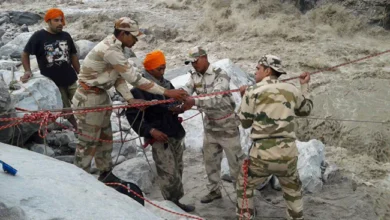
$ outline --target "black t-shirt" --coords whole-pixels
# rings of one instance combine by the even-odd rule
[[[56,34],[52,34],[47,31],[43,29],[36,32],[31,36],[23,51],[32,55],[36,55],[37,60],[41,74],[48,77],[52,79],[57,86],[62,86],[64,87],[69,86],[74,83],[77,79],[77,75],[71,64],[71,56],[77,53],[74,43],[69,33],[65,32],[61,32]]]

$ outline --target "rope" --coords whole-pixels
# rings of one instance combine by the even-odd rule
[[[244,215],[244,210],[245,208],[246,207],[247,210],[246,210],[249,215],[248,218],[249,220],[250,215],[249,208],[249,204],[248,199],[246,193],[247,184],[248,174],[249,159],[246,159],[244,162],[242,167],[244,175],[243,193],[243,199],[242,201],[240,214],[239,219],[241,220]],[[245,203],[245,207],[244,206],[244,202]]]
[[[192,219],[203,220],[205,219],[199,217],[186,214],[183,214],[176,212],[173,211],[160,206],[156,204],[151,201],[140,195],[139,194],[128,187],[120,183],[105,183],[106,185],[111,186],[120,186],[124,188],[138,197],[142,199],[152,205],[160,209],[173,214],[184,217]]]

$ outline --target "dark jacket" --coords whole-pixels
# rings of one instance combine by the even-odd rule
[[[169,104],[162,104],[151,106],[145,109],[144,120],[141,125],[142,116],[142,112],[136,108],[130,108],[126,110],[126,116],[131,126],[133,124],[133,129],[139,135],[148,139],[152,138],[150,134],[150,129],[154,128],[164,133],[169,137],[177,138],[179,139],[185,137],[185,131],[178,119],[178,114],[175,114],[167,109],[172,106],[179,103]],[[161,95],[158,95],[146,92],[137,88],[133,88],[131,91],[135,99],[143,99],[148,101],[155,100],[165,100],[165,97]],[[170,89],[174,89],[173,85],[170,83]],[[138,113],[138,117],[136,117]]]

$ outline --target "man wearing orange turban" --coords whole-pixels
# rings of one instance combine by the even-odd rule
[[[69,109],[66,111],[70,111],[71,101],[77,88],[77,75],[79,72],[80,66],[75,45],[70,34],[62,30],[65,23],[64,13],[59,9],[54,8],[49,10],[48,10],[44,18],[48,25],[47,29],[43,29],[35,32],[31,37],[25,47],[21,59],[25,72],[21,79],[22,82],[27,82],[32,77],[32,73],[30,65],[30,54],[36,56],[39,68],[41,74],[51,79],[58,87],[61,94],[64,109]],[[72,115],[67,118],[74,128],[77,128],[76,118]]]
[[[177,106],[179,103],[173,104],[163,104],[151,106],[144,110],[144,116],[139,118],[139,110],[135,108],[128,108],[126,112],[127,118],[135,131],[141,136],[145,138],[145,142],[152,145],[152,154],[157,168],[158,180],[162,194],[165,199],[173,202],[186,212],[194,211],[195,206],[183,204],[178,201],[184,196],[182,179],[183,169],[183,140],[185,136],[185,131],[179,120],[178,114],[184,112]],[[174,89],[173,85],[163,77],[166,67],[165,57],[162,51],[157,50],[147,54],[143,62],[144,70],[143,76],[147,79],[167,89]],[[143,91],[137,88],[133,88],[131,92],[135,99],[152,100],[163,100],[167,98],[162,95],[158,95]]]

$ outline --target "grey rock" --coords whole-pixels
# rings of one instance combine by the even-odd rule
[[[341,177],[341,174],[339,169],[336,164],[331,164],[327,166],[325,172],[323,174],[322,178],[325,183],[329,182],[335,179],[337,179],[337,177]]]
[[[57,86],[50,80],[46,78],[35,72],[32,79],[31,79],[26,83],[18,90],[14,90],[11,95],[11,99],[15,106],[25,109],[31,110],[46,109],[57,109],[62,108],[62,102],[61,98],[60,93]],[[26,142],[34,133],[38,131],[39,125],[34,123],[24,123],[20,125],[19,124],[18,129],[15,129],[15,137],[20,137]],[[10,71],[0,70],[0,75],[2,75],[7,85],[9,85],[12,80],[18,79],[24,74],[21,72],[14,72],[14,74]],[[16,114],[17,117],[22,117],[26,114],[21,112]]]
[[[14,12],[10,12],[11,18],[11,22],[19,25],[23,25],[24,24],[29,25],[33,25],[37,23],[43,18],[37,14],[29,12],[13,11]]]
[[[116,141],[121,141],[121,133],[122,133],[122,137],[126,142],[122,143],[118,143],[118,142],[113,143],[113,150],[111,154],[113,162],[117,161],[118,156],[122,156],[126,158],[127,159],[133,158],[135,157],[137,153],[137,149],[138,149],[136,140],[132,140],[136,135],[137,134],[130,135],[129,133],[123,132],[122,132],[118,132],[113,134],[113,140]],[[130,142],[126,140],[131,140]]]
[[[304,191],[312,193],[317,192],[321,190],[323,185],[322,179],[322,175],[321,166],[324,160],[324,155],[325,147],[323,143],[317,140],[312,140],[308,142],[297,142],[297,147],[299,152],[298,161],[298,171],[302,184]]]
[[[46,138],[48,144],[58,146],[67,146],[71,143],[75,143],[76,142],[76,138],[73,132],[71,131],[66,130],[61,132],[55,133],[50,133]]]
[[[0,17],[0,25],[5,23],[9,23],[10,21],[10,20],[9,16],[2,16],[4,17]]]
[[[4,29],[0,29],[0,39],[6,32]]]
[[[11,97],[9,93],[7,84],[6,84],[1,76],[0,77],[0,113],[12,112],[13,110],[13,105],[11,102]],[[4,129],[0,130],[0,142],[7,143],[12,139],[12,136],[13,128],[6,128],[8,129]],[[0,118],[14,117],[15,115],[13,114],[9,114],[11,115],[0,115]],[[10,124],[10,122],[4,122],[0,121],[0,126],[4,126]]]
[[[74,163],[74,160],[75,156],[73,155],[67,155],[63,156],[56,156],[55,158],[64,162],[66,162],[72,164]]]
[[[278,179],[275,175],[272,175],[272,177],[270,181],[271,185],[272,188],[279,191],[282,189],[280,183]]]
[[[4,60],[0,60],[0,69],[8,70],[12,70],[10,69],[12,68],[16,69],[20,64],[21,66],[21,62],[20,61]]]
[[[87,40],[79,40],[74,43],[77,45],[77,54],[79,58],[80,59],[84,59],[87,55],[93,48],[93,47],[98,43]]]
[[[116,166],[113,170],[113,174],[119,178],[123,180],[137,184],[143,191],[147,193],[151,192],[152,186],[155,179],[155,175],[156,171],[155,168],[155,164],[151,157],[149,158],[153,171],[153,173],[151,172],[148,164],[145,158],[137,157],[126,161]]]
[[[111,116],[111,122],[112,130],[113,132],[126,131],[130,131],[131,128],[129,122],[125,116],[120,116],[119,119],[115,113],[114,112]],[[119,120],[120,122],[121,127],[119,127]]]
[[[50,157],[55,155],[55,153],[53,149],[49,146],[46,146],[42,144],[33,144],[30,148],[32,151],[42,154],[49,156],[50,156]]]
[[[9,38],[9,37],[7,34],[7,33],[2,36],[2,41],[6,43],[7,44],[0,48],[0,56],[10,56],[11,54],[15,54],[13,55],[16,56],[22,53],[23,50],[29,39],[33,33],[34,32],[25,32],[27,33],[22,33],[17,36],[12,40],[8,42]]]
[[[17,220],[27,220],[26,214],[25,214],[24,210],[20,207],[7,207],[4,203],[0,202],[0,219]]]
[[[173,69],[167,70],[164,75],[164,78],[168,79],[166,80],[171,80],[179,76],[184,75],[187,73],[189,73],[187,72],[193,68],[189,65],[187,65],[185,66]]]
[[[24,23],[20,29],[21,32],[29,32],[28,26],[25,24]]]

